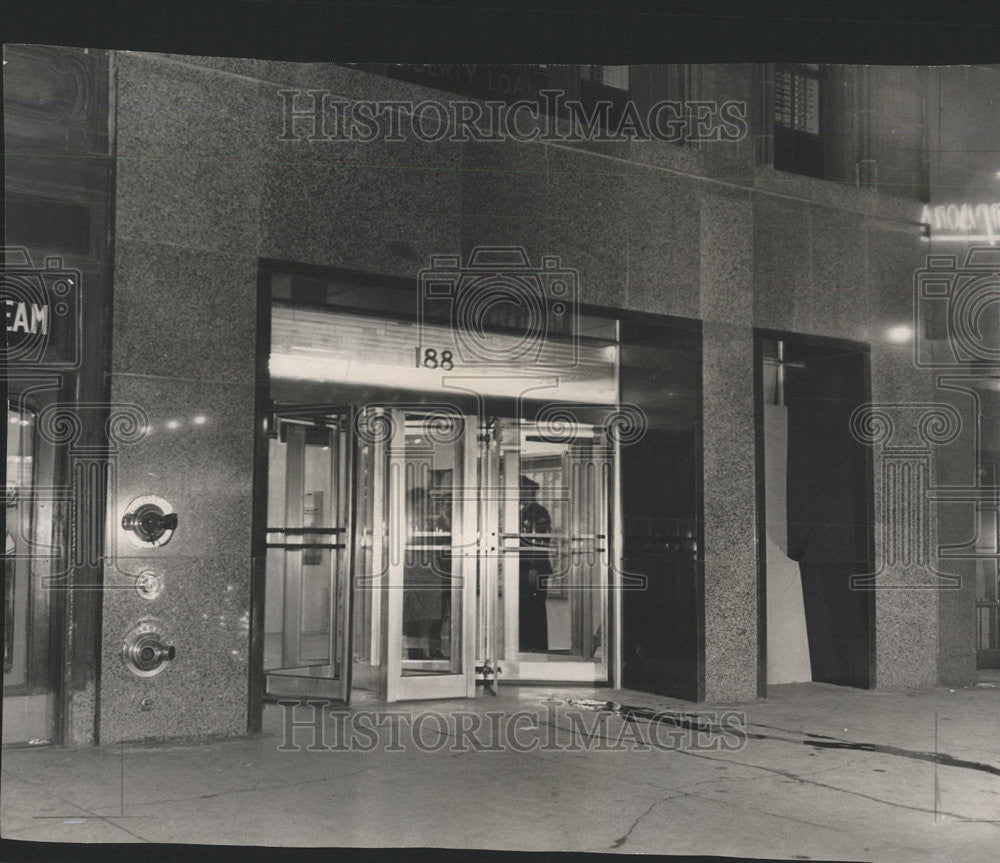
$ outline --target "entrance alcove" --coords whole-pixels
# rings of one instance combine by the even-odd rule
[[[255,543],[261,576],[254,602],[252,701],[306,695],[346,702],[355,689],[389,701],[467,697],[504,683],[620,685],[696,701],[704,692],[700,428],[700,326],[694,322],[581,305],[566,316],[564,301],[553,301],[535,351],[513,364],[510,353],[536,325],[518,304],[485,305],[484,319],[465,323],[412,280],[265,260],[261,265]]]
[[[851,576],[874,571],[871,451],[851,435],[851,412],[869,400],[868,357],[864,346],[842,341],[781,333],[757,332],[758,497],[761,660],[761,691],[766,685],[815,681],[859,687],[873,686],[874,638],[874,592],[851,588]]]
[[[412,280],[268,261],[261,266],[261,328],[258,334],[258,418],[255,542],[261,577],[254,601],[252,701],[306,695],[346,702],[355,689],[386,700],[470,697],[499,683],[618,685],[696,701],[704,692],[700,405],[701,332],[698,323],[580,305],[571,316],[548,314],[538,353],[513,366],[507,354],[526,326],[521,307],[490,306],[481,328],[455,324],[450,309],[429,302]]]

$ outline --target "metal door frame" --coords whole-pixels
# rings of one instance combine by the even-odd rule
[[[265,670],[265,695],[308,696],[349,702],[351,693],[353,604],[355,557],[354,537],[356,472],[356,436],[354,432],[355,408],[329,405],[274,405],[269,413],[268,427],[279,434],[281,422],[336,430],[341,439],[337,449],[336,480],[336,523],[333,528],[296,526],[265,527],[265,549],[281,548],[287,554],[291,551],[317,548],[331,550],[330,562],[329,663],[325,665],[308,664]],[[287,642],[296,626],[289,626],[289,622],[298,609],[290,610],[287,600],[283,602],[282,638],[282,656],[286,654]],[[289,506],[302,510],[304,487],[291,500],[286,483],[285,522],[289,519]],[[317,673],[315,669],[331,669],[339,659],[339,676]],[[340,537],[339,541],[327,542],[303,540],[315,536]],[[287,568],[283,573],[283,591],[287,583]],[[303,439],[301,455],[304,467],[305,443]],[[288,541],[300,536],[303,541]],[[286,454],[286,460],[290,460],[290,449]],[[339,418],[331,422],[332,415]]]
[[[597,589],[602,597],[604,643],[601,661],[559,660],[534,661],[508,658],[511,649],[519,655],[519,571],[514,567],[499,565],[504,554],[518,554],[521,542],[511,533],[500,534],[500,507],[506,507],[504,523],[520,520],[519,478],[520,474],[520,436],[513,448],[504,452],[503,431],[519,422],[513,417],[489,417],[484,422],[480,442],[482,513],[481,527],[479,616],[486,626],[477,641],[477,663],[490,669],[499,668],[501,682],[533,682],[607,684],[617,677],[617,667],[620,660],[619,633],[620,602],[613,600],[620,585],[614,564],[618,540],[618,507],[611,505],[618,489],[617,441],[606,463],[608,475],[599,503],[606,520],[600,568],[602,573]],[[517,453],[518,470],[512,471],[506,466],[501,480],[500,461]],[[571,514],[574,488],[572,479],[567,494]],[[498,620],[501,597],[504,613],[502,627]],[[575,525],[567,524],[566,529],[570,542]]]
[[[453,499],[461,500],[461,526],[452,525],[452,560],[460,561],[458,580],[452,587],[452,624],[454,628],[456,607],[460,610],[460,670],[450,673],[404,675],[402,655],[403,590],[405,542],[405,414],[420,414],[420,408],[391,408],[392,432],[389,442],[389,467],[387,479],[389,490],[389,538],[384,601],[387,608],[385,642],[386,683],[385,694],[386,701],[471,697],[475,695],[475,643],[473,628],[475,619],[476,547],[478,508],[467,492],[472,487],[468,479],[477,475],[478,448],[476,439],[478,424],[474,417],[462,415],[463,429],[461,454],[462,474],[460,481],[453,480]],[[428,670],[433,671],[436,666],[428,661]]]

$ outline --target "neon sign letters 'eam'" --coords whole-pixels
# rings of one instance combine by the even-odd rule
[[[1000,237],[1000,202],[972,204],[923,205],[920,222],[929,226],[934,240],[944,241],[985,242],[994,246]]]

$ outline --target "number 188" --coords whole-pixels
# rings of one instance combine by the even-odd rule
[[[448,372],[454,368],[453,357],[451,350],[442,350],[439,355],[437,350],[433,348],[424,348],[421,354],[421,349],[419,346],[415,348],[415,366],[419,368],[422,367],[430,369],[441,369]]]

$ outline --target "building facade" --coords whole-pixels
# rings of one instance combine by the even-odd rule
[[[989,290],[971,304],[974,327],[952,321],[969,265],[965,255],[993,225],[987,190],[998,170],[974,143],[996,136],[985,102],[993,95],[996,69],[793,66],[362,67],[13,46],[5,50],[8,281],[14,248],[40,283],[36,328],[52,332],[43,356],[11,343],[9,373],[4,740],[77,744],[242,734],[258,729],[264,701],[285,694],[346,699],[355,688],[386,698],[472,697],[485,685],[543,681],[622,686],[699,701],[730,702],[766,697],[768,681],[811,680],[861,687],[968,685],[996,656],[996,442],[995,305]],[[454,117],[433,107],[458,101],[515,124],[497,137],[455,134]],[[28,345],[32,315],[11,280],[7,328]],[[48,258],[80,283],[68,313],[44,273]],[[579,106],[578,124],[543,110],[552,91]],[[377,128],[358,106],[380,102],[405,123]],[[657,133],[622,131],[663,104]],[[461,316],[455,309],[482,277],[489,286]],[[428,124],[416,135],[408,118],[423,109]]]

